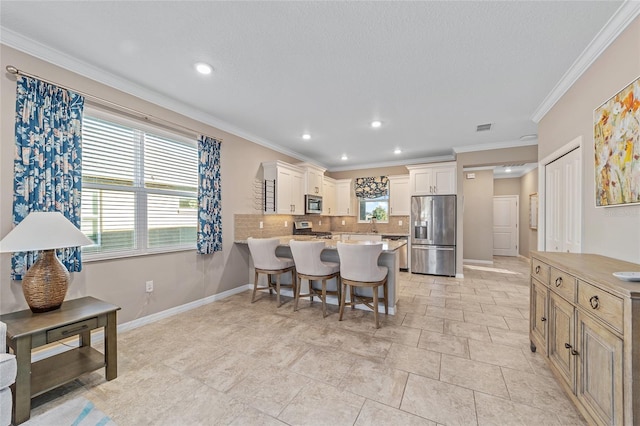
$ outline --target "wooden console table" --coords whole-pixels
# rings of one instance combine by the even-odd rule
[[[0,316],[0,321],[7,324],[7,344],[16,356],[17,364],[17,375],[15,383],[12,387],[13,395],[13,407],[12,420],[15,425],[22,423],[30,418],[31,398],[71,381],[85,373],[105,367],[105,374],[107,381],[117,378],[117,328],[116,313],[119,307],[91,297],[84,297],[64,302],[59,310],[43,313],[33,313],[29,310],[14,312]],[[80,347],[31,363],[31,349],[78,335]],[[104,326],[104,355],[91,347],[91,330]]]

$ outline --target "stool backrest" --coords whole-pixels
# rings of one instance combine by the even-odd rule
[[[279,238],[255,238],[249,237],[247,241],[251,255],[253,259],[254,267],[256,268],[268,270],[279,270],[282,266],[276,255],[275,251],[280,242]]]
[[[325,241],[300,241],[290,240],[289,244],[296,267],[296,271],[302,274],[320,276],[331,274],[331,268],[324,264],[321,259],[321,253],[325,247]]]
[[[354,281],[367,282],[374,282],[381,281],[387,273],[387,268],[378,266],[378,259],[382,251],[383,243],[371,244],[362,244],[337,242],[337,246],[340,262],[340,273],[342,278]]]

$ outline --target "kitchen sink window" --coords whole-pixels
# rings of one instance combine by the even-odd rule
[[[131,256],[150,253],[195,249],[196,243],[198,203],[198,150],[196,141],[188,138],[101,111],[85,111],[83,119],[82,212],[81,229],[95,244],[83,248],[83,257],[87,260]]]
[[[359,204],[359,212],[358,223],[370,222],[373,220],[380,223],[388,223],[389,203],[388,180],[387,176],[377,176],[375,177],[364,177],[355,179],[355,193],[358,198]]]

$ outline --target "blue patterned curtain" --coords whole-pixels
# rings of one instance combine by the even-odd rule
[[[77,94],[42,81],[20,76],[17,81],[15,135],[13,220],[14,226],[19,223],[32,211],[59,211],[80,229],[81,175],[81,129],[84,98]],[[14,253],[12,260],[12,278],[18,280],[34,262],[38,252]],[[81,271],[81,251],[79,247],[58,250],[58,256],[70,272]]]
[[[198,141],[199,161],[198,219],[197,250],[199,254],[208,254],[222,250],[222,219],[221,196],[220,153],[221,141],[202,135]]]
[[[388,194],[388,176],[378,176],[376,177],[368,177],[356,178],[355,183],[355,193],[358,198],[362,198],[371,199],[380,197]]]

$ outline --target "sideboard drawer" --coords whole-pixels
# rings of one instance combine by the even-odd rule
[[[549,285],[549,266],[546,264],[534,258],[533,257],[531,264],[531,275],[537,278],[540,282],[546,284],[544,285]]]
[[[79,334],[85,331],[89,331],[98,327],[98,318],[89,318],[89,319],[53,329],[47,331],[47,343],[50,343],[66,338]]]
[[[578,305],[582,307],[590,313],[601,319],[621,333],[623,332],[623,314],[624,304],[622,299],[590,284],[583,281],[578,281]]]
[[[575,277],[552,267],[551,266],[549,285],[552,290],[566,299],[571,302],[575,302],[576,290],[577,283]]]

